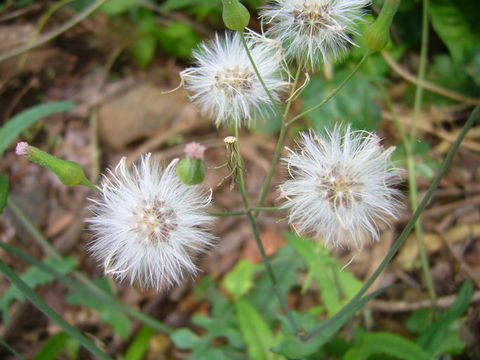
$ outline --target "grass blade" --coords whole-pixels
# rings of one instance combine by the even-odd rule
[[[0,157],[15,138],[22,132],[27,129],[40,119],[43,117],[56,113],[70,110],[76,105],[71,102],[67,101],[60,101],[56,102],[53,102],[37,105],[21,112],[21,113],[15,116],[4,124],[0,129]]]
[[[67,322],[56,312],[48,305],[18,277],[14,271],[0,259],[0,270],[9,280],[13,284],[23,293],[25,297],[29,299],[35,307],[36,307],[52,320],[58,324],[65,332],[74,338],[90,352],[97,357],[103,360],[114,360],[101,350],[90,340],[78,330]]]

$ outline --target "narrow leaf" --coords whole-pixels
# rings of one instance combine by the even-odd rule
[[[342,360],[364,360],[368,359],[373,355],[387,355],[398,359],[407,360],[435,360],[435,357],[424,350],[420,346],[413,342],[393,333],[381,332],[375,333],[367,333],[362,336],[361,343],[348,351]]]
[[[8,179],[4,174],[0,173],[0,214],[2,213],[7,203],[9,184]]]
[[[32,360],[54,360],[59,358],[59,356],[63,350],[67,350],[73,345],[78,347],[78,343],[67,334],[63,331],[52,336],[45,342],[40,350],[37,354]]]
[[[90,340],[78,330],[67,322],[38,296],[20,277],[18,277],[12,269],[2,261],[0,259],[0,270],[9,280],[13,284],[21,291],[23,295],[31,301],[31,303],[53,321],[57,323],[64,331],[74,338],[96,357],[105,360],[114,360],[101,350]]]
[[[143,326],[138,333],[128,348],[123,360],[142,360],[145,354],[149,347],[149,342],[151,338],[155,333],[154,329],[147,326]]]
[[[60,101],[56,102],[52,102],[35,106],[23,111],[4,124],[0,129],[0,157],[11,143],[19,134],[27,129],[43,117],[51,115],[55,113],[67,111],[71,110],[76,105],[71,102],[67,101]]]

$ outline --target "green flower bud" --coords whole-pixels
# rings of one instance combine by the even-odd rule
[[[191,185],[196,185],[202,183],[204,179],[205,175],[205,166],[202,160],[187,157],[181,160],[178,164],[176,168],[176,173],[178,177],[184,184]]]
[[[367,46],[374,51],[381,51],[388,43],[390,39],[390,29],[393,18],[399,6],[401,0],[385,0],[385,1],[380,13],[377,18],[366,30],[364,34],[364,40]]]
[[[16,147],[16,153],[19,155],[24,155],[27,159],[40,165],[54,172],[63,184],[69,186],[81,185],[93,188],[97,188],[86,178],[83,168],[78,163],[57,158],[35,147],[31,146],[25,142],[19,142]]]
[[[223,10],[222,17],[226,27],[231,30],[239,31],[243,31],[248,25],[250,19],[250,15],[247,9],[237,0],[222,0],[223,6]]]

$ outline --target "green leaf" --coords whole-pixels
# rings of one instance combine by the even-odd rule
[[[155,54],[156,44],[156,38],[152,35],[144,35],[146,36],[139,37],[129,49],[129,50],[134,56],[141,67],[146,67],[152,60]]]
[[[260,314],[250,302],[245,299],[237,299],[234,303],[239,324],[248,349],[249,353],[251,359],[260,360],[281,359],[284,358],[274,354],[269,350],[275,343],[275,339],[267,324]]]
[[[329,315],[332,316],[341,309],[342,305],[352,299],[361,287],[362,283],[350,272],[346,269],[342,269],[342,265],[320,244],[288,232],[285,236],[289,244],[293,246],[306,262],[309,268],[307,279],[316,278],[321,291],[322,300],[326,307]]]
[[[9,183],[8,179],[4,174],[0,173],[0,214],[2,213],[7,203],[9,187]]]
[[[372,100],[380,94],[378,88],[365,73],[357,73],[343,88],[340,92],[321,108],[309,114],[308,117],[314,130],[322,132],[326,127],[330,127],[337,123],[341,123],[348,119],[354,129],[377,130],[380,117],[379,106]],[[305,109],[311,108],[320,102],[325,98],[351,73],[351,69],[345,68],[338,71],[330,81],[326,81],[319,76],[314,76],[302,94]]]
[[[236,299],[241,297],[249,292],[253,285],[253,280],[256,268],[257,268],[254,264],[244,259],[240,259],[237,263],[233,269],[224,277],[222,284],[225,289]]]
[[[77,358],[80,344],[73,338],[64,332],[60,332],[50,337],[43,345],[39,352],[35,356],[32,360],[54,360],[60,358],[60,354],[65,350],[70,355],[69,358]]]
[[[138,333],[128,348],[124,356],[124,360],[142,360],[145,354],[149,347],[149,342],[151,338],[155,333],[155,330],[152,328],[147,326],[143,326]]]
[[[292,334],[287,335],[271,350],[277,353],[284,355],[289,358],[295,359],[307,357],[315,353],[340,330],[345,323],[352,317],[371,299],[377,296],[389,288],[383,288],[365,296],[353,303],[348,305],[332,317],[322,323],[314,329],[315,335],[310,339],[305,341]]]
[[[198,343],[202,340],[194,333],[189,329],[185,328],[183,328],[173,332],[171,335],[171,338],[174,343],[178,348],[187,349],[191,349],[195,348]]]
[[[27,284],[30,288],[34,289],[39,286],[52,282],[55,278],[50,274],[38,270],[37,267],[32,266],[20,276],[21,280]],[[15,300],[23,301],[24,299],[23,293],[16,287],[13,285],[7,289],[0,300],[0,309],[3,313],[3,319],[5,324],[8,320],[8,308],[11,301]],[[43,261],[47,266],[54,267],[60,274],[65,274],[73,270],[77,264],[77,259],[74,257],[66,257],[60,261],[50,258]]]
[[[131,334],[132,326],[130,321],[127,316],[106,302],[102,302],[91,296],[89,291],[86,289],[79,289],[71,292],[67,297],[67,301],[71,303],[88,307],[99,311],[102,320],[110,324],[117,335],[125,339]],[[107,278],[100,278],[95,280],[96,284],[105,291],[111,294]]]
[[[434,311],[430,308],[424,308],[413,312],[409,315],[406,321],[406,325],[409,330],[410,331],[415,334],[420,334],[424,332],[431,324],[434,316]]]
[[[475,36],[464,15],[452,0],[435,0],[430,3],[429,10],[433,27],[438,35],[448,48],[455,62],[459,63],[464,61],[472,50],[477,45],[479,40],[478,36]]]
[[[5,123],[0,129],[0,157],[11,143],[19,134],[27,129],[43,117],[51,115],[55,113],[67,111],[71,110],[75,106],[72,102],[64,101],[60,101],[37,105],[21,112]]]
[[[173,22],[170,24],[156,30],[155,35],[159,44],[166,53],[181,58],[188,58],[191,54],[193,48],[198,45],[201,39],[195,29],[189,25],[182,22]]]
[[[360,343],[352,348],[344,355],[343,360],[367,360],[373,355],[385,355],[404,360],[435,360],[435,357],[422,349],[419,345],[396,334],[384,332],[377,332],[375,333],[367,333],[363,334]]]
[[[122,13],[137,5],[140,1],[141,0],[110,0],[106,2],[99,9],[109,15],[117,15]]]
[[[450,325],[460,317],[468,308],[472,292],[472,285],[470,281],[466,281],[460,289],[455,303],[449,309],[439,316],[437,320],[425,330],[419,338],[417,342],[421,347],[430,352],[434,353],[436,349],[438,349],[448,332]]]

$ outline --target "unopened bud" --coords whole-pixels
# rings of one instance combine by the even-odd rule
[[[388,43],[390,39],[390,29],[393,18],[398,9],[401,0],[385,0],[382,8],[380,13],[377,18],[366,30],[364,34],[364,40],[367,46],[374,51],[381,51]]]
[[[78,163],[61,159],[51,155],[35,147],[31,146],[25,142],[19,142],[16,147],[16,154],[25,156],[29,160],[38,164],[54,172],[63,184],[69,186],[81,185],[93,188],[95,187],[86,177],[83,168]]]
[[[186,158],[182,159],[178,164],[176,168],[176,173],[179,179],[184,183],[188,185],[195,185],[199,184],[204,181],[205,173],[205,166],[203,161],[205,148],[204,146],[198,143],[193,142],[185,145],[185,150]]]
[[[250,14],[248,10],[241,4],[239,0],[222,0],[223,6],[223,10],[222,17],[226,27],[231,30],[239,31],[243,31],[248,25],[250,18]]]

